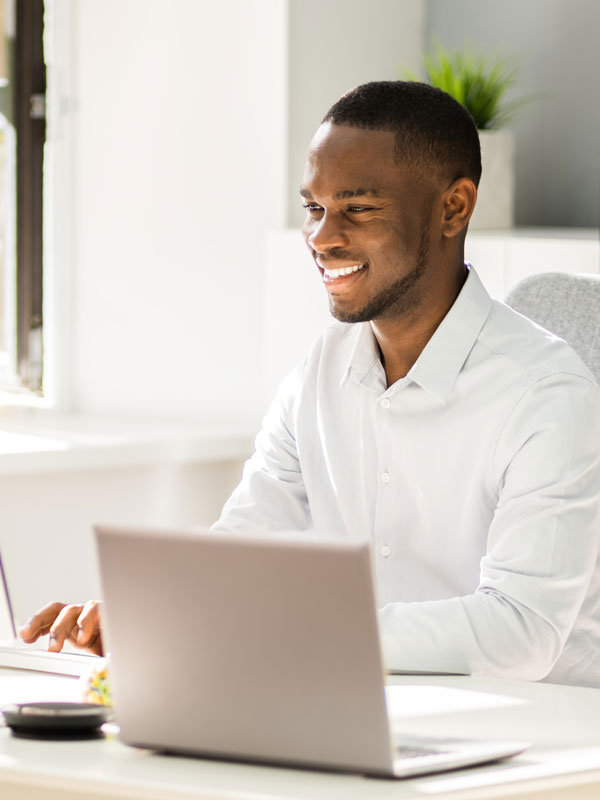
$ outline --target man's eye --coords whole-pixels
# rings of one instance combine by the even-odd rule
[[[372,207],[364,206],[359,206],[353,205],[355,206],[349,206],[347,210],[351,213],[360,213],[370,211],[372,210]]]
[[[321,211],[322,209],[318,204],[312,203],[306,203],[302,205],[307,211],[313,213]]]

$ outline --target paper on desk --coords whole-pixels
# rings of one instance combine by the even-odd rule
[[[417,792],[432,795],[463,791],[483,790],[484,788],[498,786],[508,782],[538,780],[558,775],[571,775],[571,789],[574,797],[578,792],[573,777],[574,773],[597,771],[600,761],[600,747],[581,748],[581,749],[571,748],[544,751],[536,750],[534,757],[528,753],[495,765],[488,770],[472,770],[445,775],[436,775],[417,782],[415,788]],[[589,788],[592,793],[596,792],[595,784]],[[587,794],[586,797],[597,797],[597,794]],[[563,793],[563,797],[572,796]]]
[[[386,699],[389,715],[391,719],[429,715],[461,712],[523,704],[526,700],[513,697],[446,687],[427,685],[388,685],[386,689]]]

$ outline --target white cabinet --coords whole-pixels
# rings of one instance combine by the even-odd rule
[[[506,231],[472,232],[466,237],[465,256],[476,268],[490,294],[497,299],[503,299],[511,287],[521,279],[541,272],[600,273],[600,243],[598,230],[541,228],[535,229],[517,229]]]

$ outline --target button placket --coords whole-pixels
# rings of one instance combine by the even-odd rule
[[[395,425],[393,415],[390,410],[393,404],[390,397],[379,395],[374,408],[374,419],[376,435],[377,453],[376,471],[375,475],[377,488],[375,499],[373,552],[378,584],[381,588],[383,602],[387,602],[388,598],[392,597],[392,586],[398,577],[399,569],[394,557],[395,549],[393,514],[393,510],[397,502],[394,495],[398,487],[394,487],[393,480]]]

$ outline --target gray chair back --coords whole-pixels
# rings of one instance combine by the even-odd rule
[[[578,354],[600,383],[600,275],[550,272],[535,275],[524,279],[515,285],[508,293],[505,303],[565,340]]]

